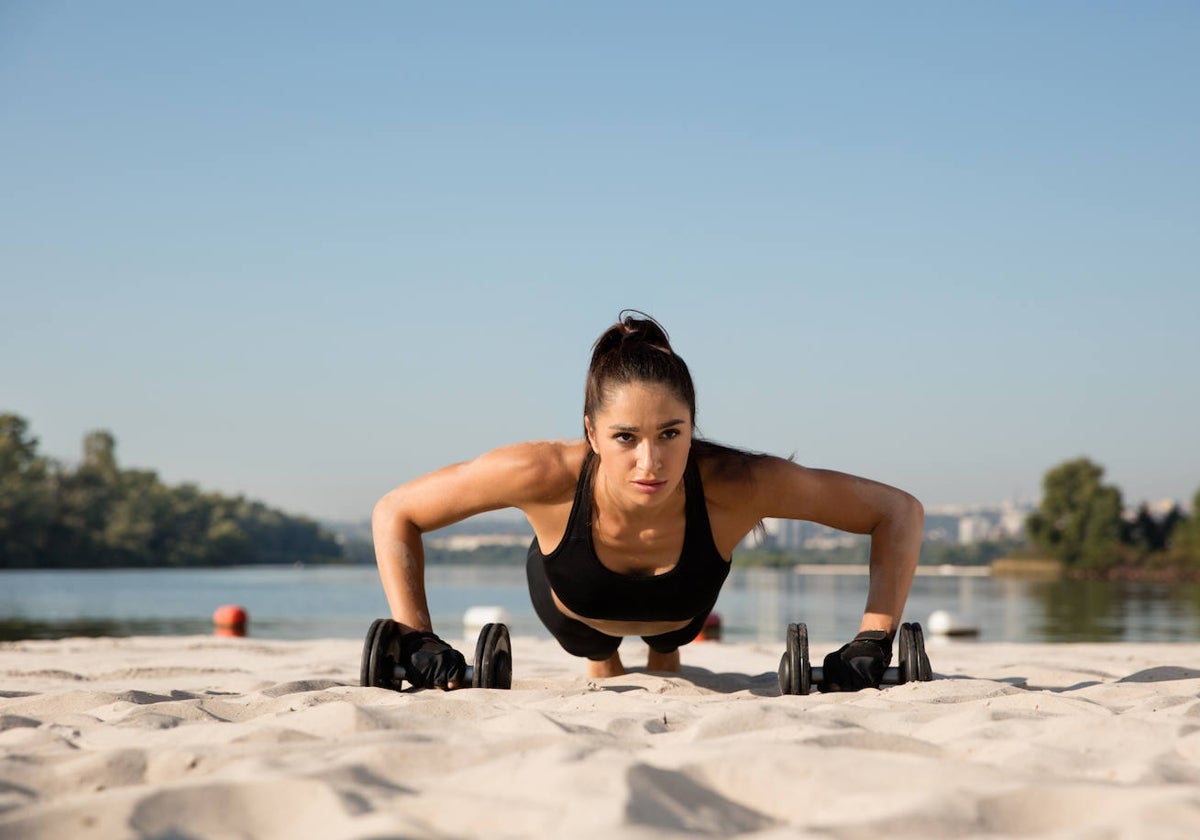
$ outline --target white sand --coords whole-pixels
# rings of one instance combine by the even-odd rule
[[[361,643],[339,640],[304,642],[159,637],[0,644],[0,838],[363,838],[386,837],[513,838],[811,837],[866,838],[1052,837],[1200,838],[1200,644],[1050,645],[953,644],[929,647],[937,680],[854,694],[779,697],[775,673],[783,645],[703,643],[685,647],[682,675],[632,674],[594,684],[583,677],[583,666],[548,641],[516,638],[513,690],[395,692],[357,687]],[[621,650],[628,666],[644,661],[644,646],[631,640]],[[813,643],[814,660],[834,646]]]

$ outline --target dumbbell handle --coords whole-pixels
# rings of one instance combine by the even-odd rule
[[[463,682],[468,684],[473,682],[475,668],[471,665],[466,665]],[[404,680],[406,677],[406,669],[402,666],[398,665],[394,667],[394,676],[396,680]]]
[[[900,670],[898,666],[891,666],[885,669],[881,680],[881,684],[890,685],[896,685],[900,684]],[[812,666],[810,669],[810,680],[813,685],[818,685],[824,681],[823,666]]]

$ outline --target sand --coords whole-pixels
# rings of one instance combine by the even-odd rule
[[[0,838],[589,838],[751,837],[755,838],[1200,837],[1200,644],[1026,645],[930,642],[935,680],[852,694],[780,696],[775,671],[783,646],[705,642],[686,647],[682,674],[650,674],[635,668],[625,677],[589,682],[581,664],[545,640],[515,637],[513,690],[395,691],[357,686],[361,643],[352,639],[292,642],[206,637],[147,637],[23,642],[0,644]],[[627,664],[644,662],[644,645],[629,639],[621,649]],[[814,659],[834,645],[813,642]]]

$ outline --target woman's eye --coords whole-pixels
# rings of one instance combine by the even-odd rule
[[[662,437],[665,439],[673,439],[678,437],[680,433],[678,429],[669,429],[664,431]]]
[[[614,434],[614,439],[622,443],[631,443],[634,439],[632,434],[623,432]]]

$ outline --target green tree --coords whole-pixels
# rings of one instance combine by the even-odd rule
[[[72,470],[38,457],[25,420],[4,413],[0,417],[0,567],[34,567],[179,566],[345,561],[343,548],[332,535],[308,518],[291,516],[258,502],[203,492],[190,483],[168,488],[152,470],[121,470],[117,464],[115,438],[108,431],[93,431],[84,436],[82,461]]]
[[[1102,483],[1104,468],[1086,458],[1077,458],[1058,465],[1046,473],[1043,480],[1043,497],[1040,507],[1027,519],[1027,530],[1034,543],[1067,566],[1084,569],[1101,569],[1113,565],[1120,559],[1123,528],[1121,516],[1122,501],[1119,489]]]
[[[83,462],[81,466],[81,471],[88,471],[93,473],[109,483],[115,482],[118,475],[118,469],[115,456],[116,442],[112,434],[103,430],[97,430],[88,433],[83,440]]]
[[[1191,515],[1186,517],[1180,516],[1177,521],[1169,536],[1169,550],[1171,558],[1185,565],[1200,567],[1200,490],[1196,491],[1191,506]]]
[[[69,567],[98,567],[124,563],[114,558],[108,548],[106,533],[121,491],[119,470],[116,462],[114,437],[106,431],[92,431],[85,436],[82,447],[83,459],[78,468],[73,471],[59,467],[54,479],[56,514],[42,565]]]
[[[1163,548],[1167,548],[1171,545],[1175,530],[1178,526],[1186,520],[1186,517],[1178,504],[1174,504],[1164,517],[1159,526],[1163,544]]]
[[[1164,549],[1166,544],[1165,535],[1159,522],[1150,512],[1147,504],[1143,503],[1138,508],[1135,518],[1128,526],[1123,540],[1138,553],[1144,555],[1158,552]]]
[[[209,558],[209,563],[215,565],[235,565],[249,563],[255,561],[255,547],[250,537],[236,519],[215,517],[212,522],[205,537]]]
[[[106,565],[133,566],[157,564],[162,556],[166,535],[172,526],[169,490],[161,484],[153,471],[127,470],[118,474],[101,537]]]
[[[27,422],[15,414],[0,414],[0,566],[32,566],[45,547],[54,515],[54,499],[47,460],[37,455],[37,440],[29,434]]]

